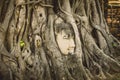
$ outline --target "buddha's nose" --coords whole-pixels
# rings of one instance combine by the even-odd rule
[[[74,39],[70,39],[69,46],[71,48],[75,48],[75,44]]]

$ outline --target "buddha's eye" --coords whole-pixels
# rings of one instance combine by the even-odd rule
[[[63,39],[69,39],[69,35],[65,35],[64,34]]]

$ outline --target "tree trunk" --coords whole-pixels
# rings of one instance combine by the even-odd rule
[[[111,35],[103,14],[101,8],[99,0],[1,0],[0,7],[0,63],[1,61],[0,70],[0,79],[7,80],[5,77],[11,80],[99,80],[97,79],[104,80],[109,78],[107,77],[115,77],[111,75],[116,73],[120,73],[120,61],[119,57],[120,47],[120,43],[115,37]],[[55,32],[55,24],[62,22],[60,21],[69,23],[72,27],[75,35],[75,55],[71,57],[62,55],[62,54],[56,41]]]

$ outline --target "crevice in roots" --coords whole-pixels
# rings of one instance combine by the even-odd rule
[[[99,44],[98,35],[96,29],[93,29],[91,33],[93,38],[94,39],[96,44],[97,44],[98,48],[100,45]]]

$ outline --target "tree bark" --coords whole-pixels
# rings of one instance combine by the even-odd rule
[[[0,7],[0,59],[1,65],[0,65],[3,69],[0,68],[0,79],[6,80],[5,76],[11,80],[99,80],[104,80],[116,73],[120,73],[120,54],[119,56],[120,48],[120,42],[109,32],[109,28],[104,18],[101,8],[99,0],[15,0],[1,0]],[[75,35],[75,55],[71,56],[63,56],[56,41],[55,32],[55,27],[57,19],[61,19],[57,21],[60,23],[61,21],[66,22],[71,24]]]

